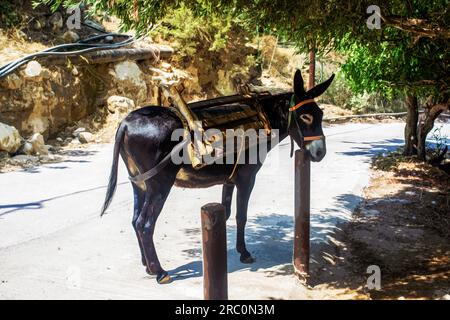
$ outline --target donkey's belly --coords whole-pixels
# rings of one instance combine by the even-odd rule
[[[176,177],[175,186],[187,188],[205,188],[220,184],[224,184],[228,179],[231,173],[231,170],[229,170],[228,166],[220,165],[211,165],[198,170],[193,169],[191,166],[183,166],[179,171]]]

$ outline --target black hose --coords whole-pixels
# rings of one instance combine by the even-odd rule
[[[72,44],[63,44],[32,54],[28,55],[17,60],[9,63],[0,67],[0,79],[6,76],[24,64],[34,59],[42,57],[53,56],[74,56],[98,50],[111,49],[122,47],[132,43],[137,40],[132,36],[124,34],[110,33],[105,33],[105,34],[93,36],[79,41]],[[125,40],[115,43],[111,43],[107,44],[103,43],[91,43],[89,42],[105,39],[108,37],[116,38],[125,38]]]

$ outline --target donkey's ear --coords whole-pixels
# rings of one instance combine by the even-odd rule
[[[308,97],[315,98],[323,94],[331,84],[333,80],[335,75],[333,74],[329,79],[322,83],[316,86],[309,90],[306,94]]]
[[[298,69],[297,69],[294,76],[294,91],[297,96],[301,96],[305,94],[304,83],[301,73],[302,72]]]

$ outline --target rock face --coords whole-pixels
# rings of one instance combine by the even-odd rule
[[[17,129],[11,126],[1,123],[0,124],[0,150],[6,151],[9,153],[14,153],[18,150],[21,145],[21,137]]]

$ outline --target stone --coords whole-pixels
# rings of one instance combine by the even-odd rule
[[[42,71],[42,67],[40,63],[36,61],[30,61],[26,66],[25,70],[24,71],[25,77],[32,78],[39,77]]]
[[[71,71],[72,75],[74,76],[78,76],[79,74],[79,73],[78,69],[74,66]]]
[[[76,32],[69,30],[64,33],[62,37],[65,41],[73,43],[79,41],[80,37],[79,36]]]
[[[35,133],[28,141],[32,146],[32,153],[35,154],[44,155],[48,154],[48,149],[46,145],[45,144],[44,137],[39,133]]]
[[[115,92],[111,92],[111,95],[118,94],[128,96],[132,96],[137,104],[142,104],[147,100],[148,96],[148,92],[147,85],[144,79],[145,78],[143,73],[137,64],[133,61],[124,61],[115,65],[114,69],[110,69],[109,74],[113,76],[116,83],[116,87],[121,89]]]
[[[87,129],[83,127],[79,127],[81,128],[78,128],[72,133],[73,137],[78,137],[80,133],[87,131],[85,130]]]
[[[43,25],[41,21],[37,19],[35,21],[34,19],[33,28],[36,30],[41,30],[43,27]]]
[[[18,131],[15,127],[0,123],[0,151],[2,150],[7,152],[10,153],[14,153],[18,150],[21,145],[22,138],[21,137]]]
[[[170,64],[166,62],[162,62],[161,65],[162,68],[168,71],[172,71],[172,67],[171,64]]]
[[[49,22],[52,27],[53,30],[55,31],[61,29],[63,26],[63,20],[62,16],[60,12],[56,12],[49,18]]]
[[[14,165],[26,165],[35,164],[38,162],[39,158],[35,156],[29,155],[18,155],[13,157],[9,160],[10,165],[11,164]]]
[[[16,90],[20,88],[21,87],[23,82],[21,78],[14,73],[12,73],[5,77],[1,82],[1,84],[4,88],[12,90]]]
[[[110,96],[107,100],[107,107],[109,111],[113,113],[117,110],[120,112],[125,112],[133,110],[135,108],[135,104],[133,100],[126,97],[118,96]]]
[[[27,141],[28,142],[25,142],[23,146],[20,148],[19,153],[27,155],[32,155],[33,153],[33,147],[31,143]]]
[[[87,132],[81,132],[78,136],[79,141],[84,144],[84,143],[88,143],[93,141],[94,139],[93,135],[91,133]]]
[[[63,143],[64,140],[60,137],[57,137],[56,140],[57,142],[62,143]]]
[[[8,152],[4,151],[0,151],[0,161],[4,159],[8,159],[9,157],[9,156]]]

